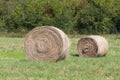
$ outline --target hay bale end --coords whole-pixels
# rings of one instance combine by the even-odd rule
[[[37,27],[35,28],[26,35],[24,44],[24,48],[27,56],[29,60],[44,61],[57,61],[63,59],[65,59],[67,57],[71,43],[69,39],[65,33],[61,30],[55,27],[51,26],[40,26],[42,27]]]
[[[107,40],[103,37],[101,36],[94,35],[90,36],[83,38],[80,39],[77,44],[77,48],[79,56],[88,57],[94,57],[105,56],[108,52],[108,48],[109,48]]]

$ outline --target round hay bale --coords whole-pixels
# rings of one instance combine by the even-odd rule
[[[25,39],[24,46],[27,56],[29,60],[44,61],[57,61],[63,59],[65,59],[67,56],[71,43],[67,36],[64,32],[57,28],[52,26],[40,26],[42,27],[37,27],[35,28],[26,35]]]
[[[77,48],[79,55],[79,56],[88,57],[92,57],[105,56],[107,54],[108,50],[108,44],[107,40],[103,37],[94,35],[90,36],[87,37],[83,38],[82,38],[78,41]]]

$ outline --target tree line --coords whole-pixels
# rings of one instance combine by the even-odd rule
[[[72,34],[76,33],[85,34],[106,34],[119,33],[120,31],[120,4],[120,0],[0,0],[0,31],[9,32],[26,32],[38,26],[47,26],[45,25],[51,26],[55,26],[61,29],[67,33]]]

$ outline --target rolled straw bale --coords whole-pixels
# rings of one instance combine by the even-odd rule
[[[103,37],[95,35],[91,35],[93,36],[87,36],[89,37],[82,38],[78,41],[77,48],[79,55],[79,56],[88,57],[92,57],[105,56],[107,54],[108,50],[108,44],[107,40]]]
[[[37,27],[35,28],[26,35],[25,39],[24,46],[27,56],[29,60],[44,61],[57,61],[63,59],[65,59],[67,56],[71,43],[67,36],[64,32],[57,28],[52,26],[40,26],[42,27]]]

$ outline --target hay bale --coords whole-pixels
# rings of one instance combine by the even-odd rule
[[[105,56],[107,54],[108,50],[108,44],[107,40],[103,37],[94,35],[90,36],[87,37],[83,38],[82,38],[78,41],[77,48],[79,55],[79,56],[88,57],[92,57]]]
[[[52,26],[40,26],[42,27],[37,27],[35,28],[26,35],[24,45],[25,51],[29,60],[45,61],[57,61],[63,59],[65,59],[67,56],[71,43],[67,36],[64,32],[57,28]]]

